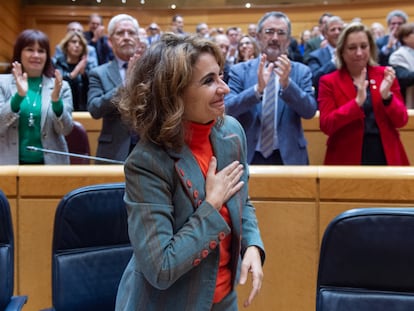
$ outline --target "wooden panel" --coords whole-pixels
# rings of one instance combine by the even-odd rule
[[[94,166],[76,165],[64,166],[22,166],[19,171],[19,175],[20,179],[19,183],[20,197],[23,198],[29,197],[34,198],[60,198],[68,192],[80,187],[93,184],[113,182],[123,182],[124,178],[123,165],[100,165]]]
[[[0,166],[0,188],[5,194],[8,198],[16,198],[17,194],[17,184],[18,166],[9,166],[3,165],[5,166]]]
[[[316,229],[317,218],[317,210],[315,204],[303,202],[272,202],[254,201],[261,231],[264,240],[266,252],[266,259],[264,267],[264,281],[259,295],[248,310],[253,311],[272,310],[285,311],[294,311],[313,310],[315,305],[316,277],[317,273],[318,233]],[[239,302],[240,310],[244,309],[242,305],[244,300],[248,297],[251,287],[251,278],[245,285],[238,287]]]
[[[21,20],[21,14],[20,1],[2,1],[0,4],[0,29],[3,31],[0,31],[0,73],[4,73],[8,66],[11,61],[13,52],[13,46],[16,38],[18,34],[22,29]]]
[[[54,215],[59,199],[38,199],[21,199],[19,205],[19,241],[17,254],[19,259],[18,266],[18,290],[19,294],[29,295],[29,299],[24,310],[38,310],[52,306],[51,295],[51,256],[53,232]]]
[[[275,199],[290,199],[294,200],[303,199],[308,199],[313,200],[316,196],[316,187],[315,180],[317,176],[317,168],[309,166],[259,166],[250,166],[250,174],[255,176],[255,178],[249,180],[249,192],[253,200],[257,200],[265,198],[268,200]],[[278,182],[275,182],[273,176],[278,175]]]
[[[361,202],[371,201],[372,202],[386,202],[397,203],[400,201],[414,201],[414,167],[369,167],[347,166],[319,166],[320,190],[320,200],[331,200],[344,201],[351,200]]]

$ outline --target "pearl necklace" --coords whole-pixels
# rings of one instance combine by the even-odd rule
[[[39,84],[39,87],[37,91],[34,99],[30,105],[29,97],[26,94],[26,99],[29,104],[29,109],[33,108],[35,109],[37,105],[37,101],[38,99],[41,94],[42,86],[42,84]],[[34,127],[35,123],[35,119],[34,114],[33,112],[29,112],[28,121],[28,126],[30,127]]]

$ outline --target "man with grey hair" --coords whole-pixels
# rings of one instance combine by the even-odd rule
[[[343,20],[338,16],[330,16],[324,25],[324,30],[325,38],[327,42],[326,46],[312,51],[309,55],[308,61],[308,65],[312,73],[312,77],[315,93],[315,97],[317,100],[317,95],[319,80],[322,75],[329,73],[336,70],[336,47],[338,39],[343,29],[345,24]]]
[[[378,39],[376,43],[378,48],[378,61],[380,65],[385,66],[389,66],[389,57],[400,45],[396,37],[399,27],[404,24],[408,22],[408,15],[404,11],[400,10],[392,10],[387,16],[386,20],[388,28],[388,34]]]
[[[139,36],[139,25],[137,20],[132,16],[125,14],[120,14],[113,17],[108,24],[109,43],[114,53],[114,59],[110,62],[99,66],[92,70],[89,75],[88,110],[93,118],[98,119],[102,118],[103,120],[101,132],[98,139],[98,146],[96,154],[99,157],[112,159],[113,160],[124,161],[136,143],[137,139],[136,135],[131,134],[127,127],[122,120],[113,99],[119,89],[124,83],[128,67],[138,59],[137,52],[140,43]]]
[[[302,63],[291,61],[287,56],[291,35],[291,24],[289,19],[283,12],[268,12],[258,21],[257,38],[262,54],[251,60],[233,65],[230,70],[229,81],[230,92],[225,99],[226,113],[237,118],[242,125],[246,134],[248,152],[247,156],[249,164],[298,165],[304,165],[309,164],[306,142],[300,118],[310,119],[316,114],[317,106],[312,89],[312,76],[309,68]]]

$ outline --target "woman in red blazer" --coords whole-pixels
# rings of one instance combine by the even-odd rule
[[[318,99],[320,114],[320,127],[323,132],[328,135],[327,148],[324,164],[334,165],[410,165],[399,136],[398,128],[405,126],[408,121],[408,115],[394,71],[391,67],[385,67],[377,66],[375,60],[377,54],[375,42],[368,28],[360,23],[351,23],[342,32],[337,45],[337,70],[320,78]]]

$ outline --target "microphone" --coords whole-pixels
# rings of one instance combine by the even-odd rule
[[[26,146],[26,149],[30,151],[41,152],[43,152],[55,154],[67,156],[71,156],[85,159],[103,161],[101,162],[106,162],[114,164],[124,164],[124,162],[122,161],[115,160],[106,158],[91,156],[73,153],[69,152],[65,152],[54,150],[36,147],[34,146]]]

